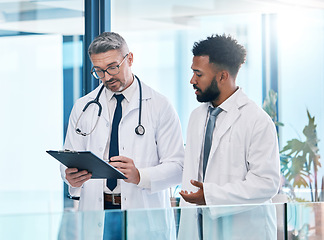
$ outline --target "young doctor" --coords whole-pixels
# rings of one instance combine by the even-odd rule
[[[275,127],[270,117],[265,112],[246,96],[242,89],[236,85],[236,78],[241,65],[245,62],[246,50],[235,39],[225,35],[213,35],[207,39],[194,43],[192,67],[193,75],[190,82],[195,90],[197,101],[204,103],[194,110],[191,115],[188,126],[181,196],[181,206],[202,205],[236,205],[270,203],[273,196],[277,193],[279,184],[279,160],[278,141]],[[181,223],[179,233],[179,239],[238,239],[242,240],[260,239],[267,240],[276,239],[276,222],[274,206],[266,205],[245,208],[242,206],[201,208],[197,211],[183,209],[181,213]],[[189,220],[194,218],[187,215],[197,216],[197,221]]]
[[[91,179],[91,173],[61,166],[62,177],[69,186],[71,196],[79,196],[79,211],[94,211],[108,209],[163,208],[170,208],[169,188],[180,183],[182,175],[184,153],[182,136],[179,119],[175,111],[166,98],[142,82],[132,73],[133,55],[129,50],[125,41],[119,34],[111,32],[105,32],[95,38],[89,47],[88,52],[93,65],[92,74],[102,82],[96,89],[76,101],[71,113],[64,148],[70,150],[81,151],[88,150],[105,160],[126,175],[127,179],[117,181],[102,179]],[[174,228],[171,215],[167,212],[158,212],[152,217],[149,212],[142,212],[139,220],[135,214],[128,213],[127,223],[128,234],[127,239],[140,239],[142,235],[151,239],[172,239]],[[103,218],[98,214],[84,218],[82,231],[85,239],[102,239]],[[108,224],[111,214],[107,214],[105,221],[105,239],[116,239],[113,230],[116,222]],[[98,104],[90,104],[82,115],[83,107],[98,97],[102,110],[100,117],[98,117]],[[158,225],[153,220],[158,221]]]

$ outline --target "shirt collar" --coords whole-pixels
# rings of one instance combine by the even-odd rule
[[[111,101],[115,93],[116,95],[120,94],[123,94],[128,103],[134,94],[137,88],[138,84],[134,77],[133,76],[133,81],[131,85],[127,88],[121,92],[113,92],[110,90],[106,88],[105,89],[105,93],[108,100],[109,101]]]
[[[227,112],[232,108],[233,104],[235,104],[237,96],[238,96],[240,91],[241,91],[241,89],[239,86],[236,91],[228,98],[222,103],[217,107],[219,107],[223,109],[223,111]],[[209,101],[208,106],[214,107],[213,106],[211,102],[210,103]]]

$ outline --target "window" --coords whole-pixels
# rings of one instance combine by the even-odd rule
[[[1,184],[0,191],[2,202],[0,209],[0,213],[33,213],[53,211],[61,211],[63,207],[63,186],[60,175],[58,162],[45,153],[46,149],[62,149],[66,123],[74,100],[80,96],[80,90],[82,59],[82,38],[84,33],[83,6],[83,0],[65,1],[8,1],[0,1],[0,62],[1,66],[0,73],[1,77],[2,93],[0,97],[3,104],[3,112],[0,122],[3,127],[1,141],[1,153],[0,166],[3,171],[0,177]]]

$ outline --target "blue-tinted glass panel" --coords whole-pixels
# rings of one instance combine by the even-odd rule
[[[84,4],[83,0],[64,1],[5,1],[0,1],[0,65],[1,84],[3,88],[0,99],[3,104],[3,114],[0,119],[0,123],[3,127],[0,143],[1,149],[0,167],[2,171],[0,178],[1,183],[0,190],[0,214],[15,214],[44,213],[63,210],[63,184],[60,175],[58,162],[44,152],[50,149],[61,149],[63,145],[64,133],[64,127],[74,100],[80,96],[80,88],[82,61],[82,38],[84,33],[83,12]],[[52,240],[58,236],[55,229],[59,227],[58,222],[53,221],[53,227],[48,227],[44,221],[38,221],[37,227],[43,229]],[[19,236],[15,239],[24,239],[24,230],[29,228],[28,224],[14,229]],[[0,239],[13,239],[6,235]]]

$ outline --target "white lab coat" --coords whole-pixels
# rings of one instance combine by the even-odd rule
[[[234,99],[224,118],[213,135],[213,141],[203,184],[206,206],[219,205],[233,205],[269,203],[271,198],[277,193],[279,185],[279,154],[276,130],[274,125],[269,116],[243,93],[240,88],[230,97]],[[275,239],[276,234],[275,211],[274,206],[267,206],[226,208],[212,207],[204,209],[204,232],[206,239],[224,239],[228,240],[235,239]],[[198,180],[198,172],[208,107],[206,102],[193,111],[189,120],[185,156],[182,189],[194,192],[198,190],[189,183],[191,179]],[[179,239],[198,239],[197,225],[192,215],[196,215],[196,209],[182,210]],[[181,198],[181,206],[193,206]]]
[[[119,155],[128,157],[134,160],[135,166],[150,175],[151,189],[141,188],[134,184],[121,181],[121,209],[150,208],[170,208],[169,187],[176,185],[181,182],[184,153],[182,136],[179,119],[175,111],[167,99],[146,85],[142,83],[142,124],[145,128],[145,134],[140,136],[135,133],[135,129],[138,124],[139,106],[139,90],[135,92],[123,114],[119,127]],[[100,102],[102,106],[102,114],[93,133],[85,137],[75,133],[75,124],[82,110],[87,103],[95,98],[101,86],[78,100],[75,104],[71,113],[64,148],[78,151],[89,150],[99,157],[103,158],[106,145],[110,137],[111,120],[108,113],[106,94],[102,93],[100,97]],[[161,237],[163,234],[167,234],[167,230],[175,227],[170,219],[170,212],[161,211],[155,214],[146,212],[136,214],[145,217],[147,221],[136,218],[135,213],[128,215],[128,231],[132,232],[134,228],[145,235],[145,231],[153,232],[160,235],[160,239],[169,239],[168,235]],[[103,179],[91,179],[78,188],[69,187],[71,196],[80,196],[79,210],[85,211],[103,211]],[[90,237],[84,239],[101,239],[102,231],[103,217],[99,212],[95,216],[90,214],[89,221],[84,217],[84,229],[88,229],[83,234]],[[90,132],[97,118],[98,109],[95,105],[89,107],[80,121],[78,127],[85,132]],[[61,173],[64,180],[68,183],[65,179],[65,167],[61,165]],[[155,225],[154,218],[159,221],[159,225]],[[161,223],[160,218],[165,219]],[[133,239],[129,235],[127,239]]]

